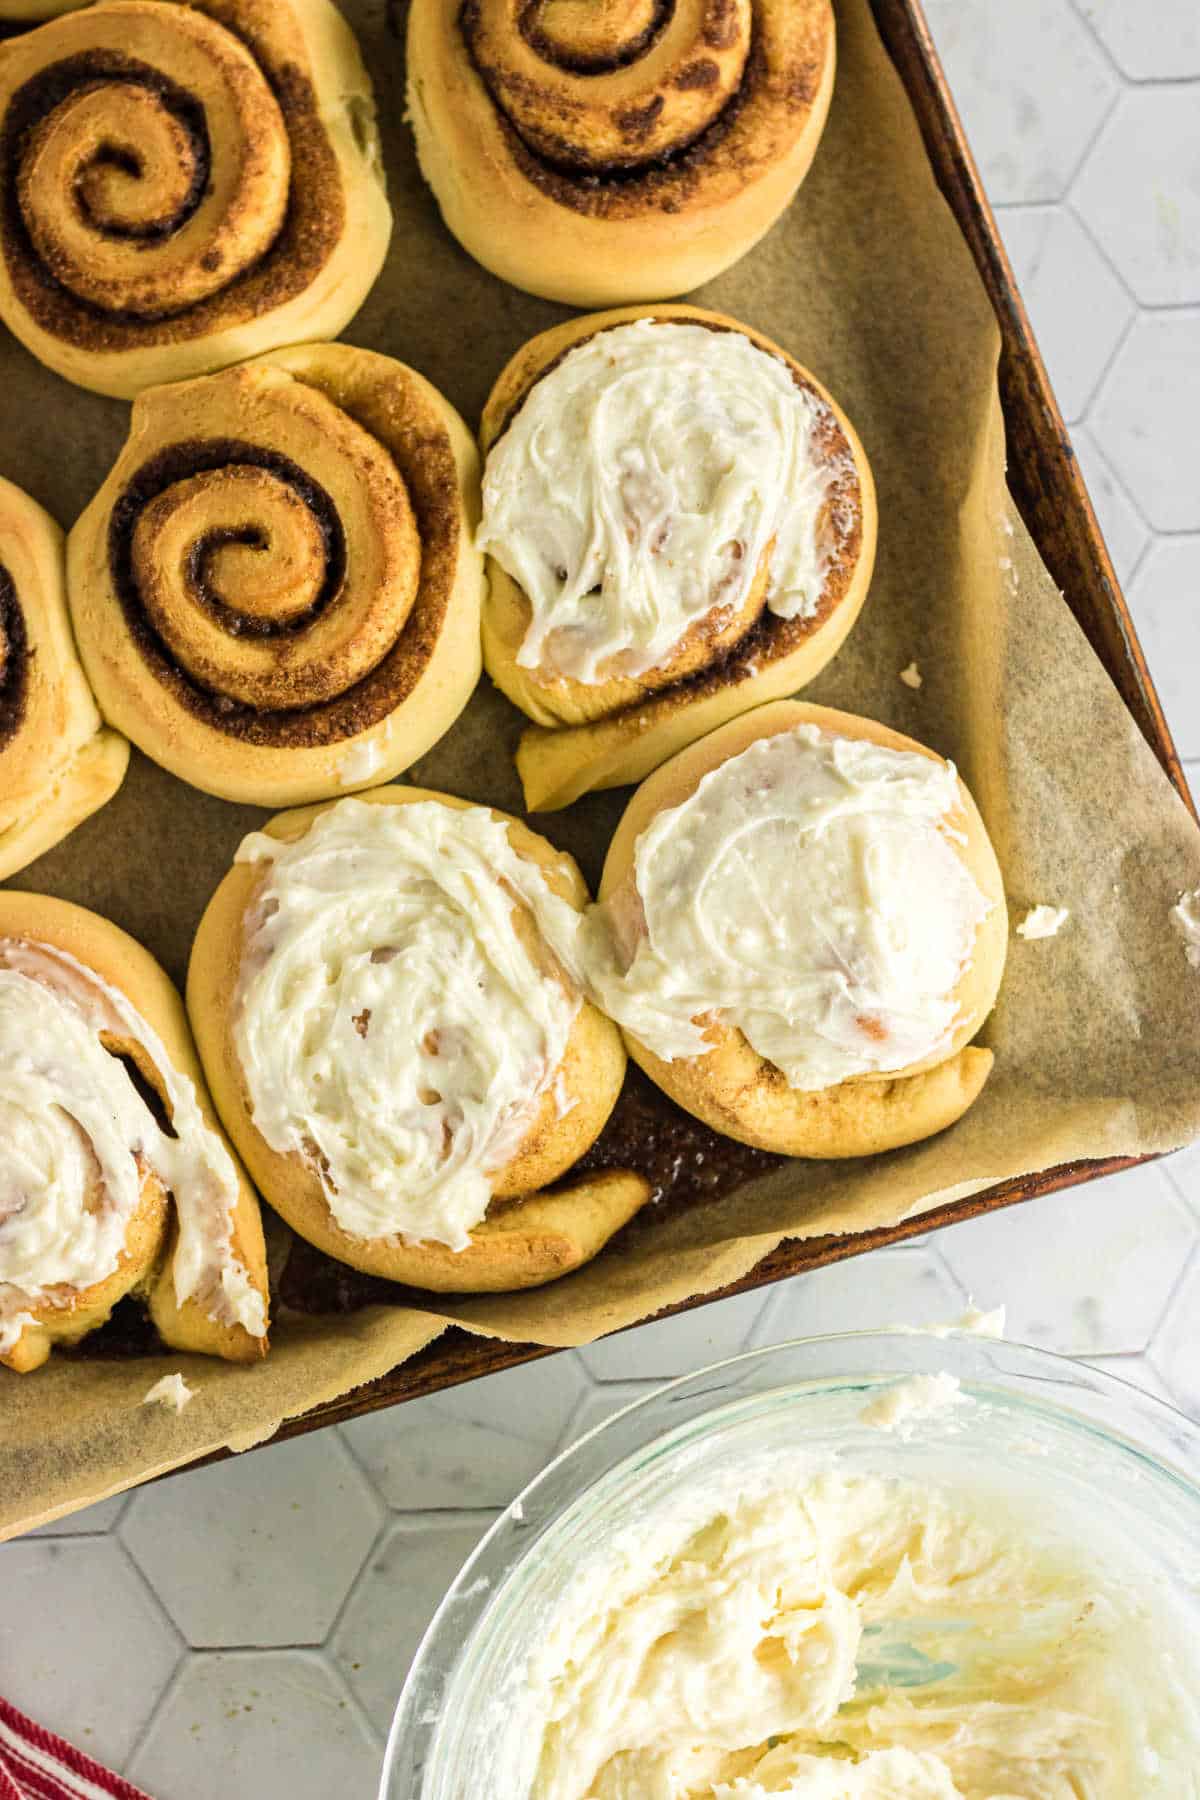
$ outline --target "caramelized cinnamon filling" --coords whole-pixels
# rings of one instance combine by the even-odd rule
[[[120,1062],[130,1083],[164,1136],[177,1141],[178,1135],[173,1124],[168,1099],[160,1084],[161,1080],[151,1060],[130,1041],[121,1039],[111,1032],[100,1032],[100,1041],[103,1047],[116,1061]],[[149,1165],[143,1167],[144,1174]]]
[[[287,714],[332,700],[340,710],[317,742],[353,734],[371,703],[371,694],[356,695],[378,667],[378,657],[339,695],[325,691],[334,671],[295,666],[290,658],[241,675],[228,664],[206,659],[202,643],[193,642],[189,605],[212,621],[220,638],[275,641],[285,653],[340,598],[346,573],[346,538],[334,503],[323,486],[282,453],[228,439],[181,442],[149,460],[128,481],[109,518],[110,572],[129,627],[152,669],[196,712],[221,728],[268,742],[294,741],[297,725]],[[215,499],[204,490],[197,498],[241,510],[265,503],[276,514],[286,507],[292,518],[279,527],[280,542],[250,514],[242,524],[198,525],[197,536],[187,535],[189,505],[197,501],[196,485],[206,478],[220,491]],[[157,555],[177,520],[184,540],[176,584]],[[229,572],[231,556],[241,561],[243,579],[230,595],[221,589],[221,570]],[[384,716],[391,706],[381,695],[375,699],[375,718]],[[253,564],[254,584],[245,579],[244,564]]]
[[[418,681],[436,644],[452,588],[458,536],[455,469],[450,441],[430,435],[408,447],[391,473],[400,570],[387,587],[348,580],[347,527],[324,484],[280,451],[224,436],[176,442],[147,460],[127,477],[108,519],[109,573],[128,628],[152,676],[206,724],[256,745],[305,747],[339,742],[375,725],[401,705]]]
[[[722,1136],[679,1109],[635,1064],[630,1064],[617,1105],[596,1143],[575,1164],[564,1180],[616,1170],[635,1170],[651,1183],[653,1201],[624,1229],[623,1244],[636,1243],[639,1234],[662,1224],[665,1217],[716,1202],[753,1180],[785,1167],[786,1159]],[[351,1313],[370,1305],[409,1304],[410,1294],[423,1305],[428,1299],[394,1282],[366,1274],[332,1258],[303,1239],[294,1236],[280,1280],[279,1303],[304,1314]],[[103,1339],[88,1339],[89,1354],[100,1354]]]
[[[323,576],[316,596],[302,609],[286,611],[282,618],[227,605],[213,584],[214,564],[222,551],[235,544],[267,555],[270,545],[261,529],[253,523],[203,532],[187,545],[184,578],[189,596],[213,616],[230,635],[277,636],[300,629],[329,605],[344,578],[346,556],[344,536],[334,503],[323,487],[283,454],[230,439],[182,442],[148,461],[127,483],[109,518],[110,568],[131,629],[139,636],[158,636],[144,606],[139,580],[138,534],[155,506],[178,496],[185,483],[205,473],[219,473],[225,481],[256,470],[268,474],[298,500],[318,544]]]
[[[24,616],[11,574],[4,565],[0,563],[0,752],[14,738],[23,721],[28,701],[30,653]]]
[[[604,191],[645,187],[663,202],[665,187],[685,186],[697,166],[718,147],[745,101],[764,83],[765,63],[749,0],[526,0],[511,18],[516,0],[464,0],[458,20],[466,47],[506,129],[512,153],[527,177],[564,204],[587,213],[607,212]],[[589,78],[624,73],[635,78],[644,62],[647,66],[645,83],[631,82],[628,98],[599,98],[589,89]]]
[[[212,156],[203,107],[181,87],[140,61],[113,52],[100,51],[63,60],[17,92],[5,123],[4,146],[13,150],[14,195],[21,226],[33,250],[37,242],[41,198],[33,189],[32,170],[39,146],[58,122],[66,128],[72,107],[101,96],[113,83],[130,112],[142,96],[175,127],[182,186],[169,210],[148,218],[125,217],[112,202],[107,176],[114,170],[136,182],[146,173],[137,147],[101,139],[73,171],[72,198],[76,207],[104,236],[150,242],[181,230],[195,212],[210,180]],[[58,280],[51,254],[44,264],[49,279]]]
[[[657,41],[675,10],[674,0],[627,0],[617,5],[596,5],[593,0],[526,0],[518,15],[517,29],[542,61],[577,74],[600,74],[625,67],[637,61]]]
[[[290,55],[277,61],[272,28],[244,31],[164,0],[154,31],[170,35],[175,11],[189,19],[186,53],[197,61],[197,91],[119,48],[119,23],[90,8],[42,29],[62,41],[98,40],[48,63],[11,94],[0,121],[0,229],[6,266],[19,301],[43,330],[97,350],[112,351],[203,336],[275,308],[309,288],[341,238],[346,210],[340,174],[311,81]],[[240,141],[227,142],[229,124],[211,119],[200,93],[223,82],[222,108],[237,115]],[[228,219],[214,211],[211,230],[185,251],[217,189],[238,203]],[[146,255],[168,259],[151,268]]]
[[[833,60],[833,18],[826,0],[462,0],[456,20],[464,48],[491,104],[506,153],[520,174],[549,199],[584,216],[622,222],[652,212],[675,214],[703,197],[711,205],[731,201],[791,153],[807,128]]]

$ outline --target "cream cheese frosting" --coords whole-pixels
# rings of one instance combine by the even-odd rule
[[[861,1421],[875,1429],[895,1433],[904,1439],[911,1436],[915,1425],[947,1414],[956,1407],[971,1404],[969,1396],[963,1394],[959,1380],[948,1372],[941,1371],[931,1374],[915,1374],[883,1388],[863,1409],[860,1415]]]
[[[1197,1712],[1151,1605],[1064,1533],[1056,1536],[1032,1503],[835,1469],[748,1474],[704,1504],[686,1495],[676,1511],[639,1520],[593,1569],[582,1566],[546,1620],[525,1676],[519,1730],[533,1739],[536,1767],[528,1800],[1049,1800],[1177,1800],[1196,1794]]]
[[[350,1235],[464,1246],[490,1203],[490,1176],[515,1154],[547,1090],[553,1090],[582,995],[549,946],[570,946],[579,923],[575,909],[552,892],[539,868],[512,849],[505,824],[484,807],[457,809],[432,800],[389,806],[348,799],[322,812],[294,844],[256,833],[243,842],[237,858],[263,872],[249,921],[233,1036],[256,1127],[274,1151],[301,1155],[319,1174],[333,1218]]]
[[[820,518],[836,471],[813,447],[825,404],[796,382],[787,364],[737,331],[644,319],[600,332],[571,350],[536,381],[486,460],[481,544],[523,589],[532,612],[517,664],[593,684],[612,674],[635,677],[664,662],[694,627],[744,606],[764,554],[771,549],[766,606],[781,618],[812,617],[820,602],[829,556]]]
[[[1029,910],[1015,928],[1017,935],[1027,940],[1039,940],[1056,936],[1070,917],[1069,909],[1039,903]]]
[[[384,744],[377,736],[357,742],[343,755],[338,764],[338,780],[340,785],[348,787],[366,783],[382,769],[386,754]]]
[[[1192,968],[1200,969],[1200,888],[1183,893],[1178,901],[1170,910],[1171,921],[1178,935],[1183,941],[1187,961]]]
[[[266,1330],[264,1302],[232,1250],[232,1223],[239,1190],[234,1164],[223,1143],[204,1118],[191,1080],[174,1068],[162,1041],[124,995],[61,950],[37,943],[0,939],[0,1351],[9,1352],[32,1317],[27,1308],[101,1281],[115,1271],[143,1188],[139,1159],[156,1173],[172,1196],[179,1230],[172,1274],[177,1302],[195,1299],[211,1318],[261,1336]],[[158,1072],[169,1104],[171,1132],[163,1131],[119,1058],[103,1048],[101,1032],[142,1045]]]
[[[141,1405],[157,1405],[178,1415],[182,1413],[195,1396],[195,1390],[189,1387],[181,1374],[177,1372],[162,1377],[152,1385],[143,1398]]]
[[[661,811],[636,841],[633,875],[644,924],[632,948],[613,910],[596,908],[586,927],[584,954],[591,984],[606,1011],[664,1061],[703,1055],[711,1048],[701,1022],[706,1016],[741,1030],[756,1052],[781,1070],[792,1088],[818,1091],[850,1078],[899,1070],[947,1048],[958,1020],[956,990],[989,905],[953,845],[961,839],[950,823],[961,805],[955,768],[937,759],[803,726],[762,738],[708,773],[684,803]]]

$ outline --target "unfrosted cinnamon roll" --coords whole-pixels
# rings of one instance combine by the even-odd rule
[[[196,382],[147,391],[134,406],[130,439],[108,479],[69,536],[69,598],[81,655],[105,715],[155,760],[187,782],[228,799],[274,805],[313,800],[375,783],[405,769],[443,734],[466,704],[478,679],[482,561],[472,542],[479,504],[476,449],[455,410],[416,372],[386,357],[341,345],[299,347]]]
[[[129,744],[115,732],[105,729],[76,654],[64,591],[63,538],[59,527],[39,505],[14,485],[0,478],[0,879],[10,876],[47,851],[108,800],[120,785],[128,763]]]
[[[737,261],[780,216],[809,168],[828,114],[835,64],[834,20],[829,0],[412,0],[408,32],[409,105],[420,164],[452,233],[486,268],[520,288],[580,307],[665,298],[694,289]]]
[[[993,1053],[970,1043],[993,1006],[1005,963],[1007,924],[1001,873],[979,813],[953,767],[932,751],[871,721],[795,701],[765,707],[721,728],[659,769],[634,795],[610,847],[583,957],[595,997],[622,1026],[631,1056],[679,1105],[732,1138],[786,1155],[829,1158],[872,1154],[923,1139],[956,1121],[977,1098],[992,1067]]]
[[[354,38],[330,0],[98,0],[0,46],[0,316],[37,357],[67,379],[101,392],[130,398],[147,386],[211,371],[280,345],[335,336],[358,309],[380,269],[391,230],[370,86]]]
[[[418,789],[384,788],[338,804],[282,814],[244,844],[201,921],[189,971],[188,1008],[218,1109],[266,1198],[296,1231],[330,1255],[372,1274],[434,1290],[497,1291],[542,1285],[589,1260],[650,1195],[644,1179],[619,1171],[571,1181],[568,1171],[599,1134],[620,1088],[626,1062],[618,1031],[584,997],[568,966],[587,893],[573,861],[506,815]]]
[[[117,1301],[133,1292],[144,1298],[161,1336],[170,1347],[241,1361],[257,1360],[267,1349],[266,1268],[258,1203],[214,1118],[179,998],[163,970],[143,948],[105,919],[63,901],[8,890],[0,893],[0,1362],[23,1374],[42,1364],[56,1343],[73,1344],[106,1320]]]
[[[481,440],[486,457],[481,544],[490,558],[483,641],[488,674],[536,725],[521,738],[517,761],[530,810],[561,808],[586,791],[636,781],[695,738],[753,706],[790,694],[820,672],[845,639],[866,597],[874,561],[876,514],[871,469],[853,428],[826,390],[770,340],[722,315],[679,307],[619,310],[571,321],[530,341],[502,372],[484,411]]]

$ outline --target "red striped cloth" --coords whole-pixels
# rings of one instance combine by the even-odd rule
[[[102,1766],[69,1743],[32,1721],[0,1696],[0,1800],[149,1800],[142,1790]]]

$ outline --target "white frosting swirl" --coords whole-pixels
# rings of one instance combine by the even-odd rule
[[[1193,1797],[1200,1736],[1193,1629],[1162,1581],[1146,1581],[1114,1536],[1078,1535],[1079,1517],[1057,1522],[1044,1498],[872,1473],[824,1471],[784,1458],[746,1473],[708,1469],[705,1485],[681,1483],[673,1502],[643,1509],[635,1525],[608,1535],[548,1597],[496,1734],[493,1800],[1148,1800]]]
[[[614,915],[597,908],[586,931],[589,975],[601,1005],[651,1051],[665,1060],[704,1055],[711,1048],[696,1020],[708,1015],[743,1032],[755,1051],[782,1071],[793,1089],[820,1090],[855,1076],[896,1071],[946,1048],[959,1016],[955,991],[990,905],[954,848],[948,819],[960,806],[956,772],[945,762],[804,726],[758,740],[707,774],[687,801],[659,813],[635,843],[634,875],[646,931],[622,948]]]
[[[127,998],[69,955],[42,943],[0,939],[0,1351],[9,1352],[32,1320],[29,1305],[55,1304],[114,1273],[124,1246],[126,1231],[140,1201],[144,1166],[154,1171],[173,1198],[180,1233],[172,1273],[178,1303],[196,1298],[210,1317],[262,1336],[266,1327],[264,1302],[232,1252],[232,1219],[238,1196],[237,1174],[225,1146],[202,1116],[192,1082],[173,1067],[163,1043]],[[118,1056],[105,1049],[100,1033],[141,1045],[155,1066],[167,1097],[172,1134],[162,1129]]]
[[[772,542],[767,607],[780,617],[811,616],[819,605],[830,552],[819,521],[836,470],[814,454],[814,428],[826,410],[780,358],[759,348],[739,331],[643,319],[595,334],[537,380],[487,459],[480,542],[528,596],[532,617],[517,662],[592,685],[609,675],[637,676],[665,661],[694,626],[744,605],[762,557]]]
[[[303,837],[288,845],[261,833],[244,840],[237,861],[264,866],[250,918],[233,1034],[256,1126],[272,1150],[301,1155],[318,1171],[332,1215],[345,1232],[364,1239],[398,1237],[464,1248],[490,1202],[489,1175],[511,1160],[558,1071],[582,997],[547,946],[569,948],[579,924],[575,909],[551,892],[539,867],[513,851],[505,824],[484,808],[455,809],[434,800],[388,806],[347,799],[317,816]]]

